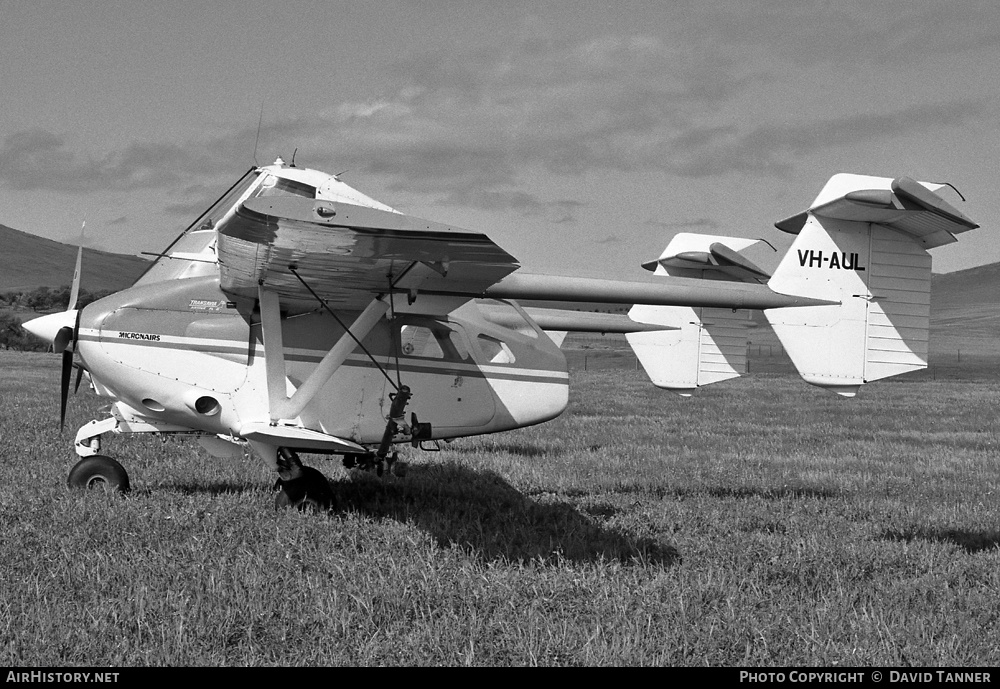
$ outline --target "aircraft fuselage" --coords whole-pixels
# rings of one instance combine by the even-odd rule
[[[548,420],[562,413],[568,401],[568,378],[565,357],[551,340],[521,310],[509,305],[524,321],[518,328],[503,327],[483,318],[474,301],[462,301],[447,313],[436,304],[433,313],[420,313],[420,300],[413,306],[397,296],[398,309],[382,318],[297,417],[296,426],[368,445],[381,441],[395,383],[405,384],[413,393],[407,410],[432,427],[431,439],[439,439],[507,430]],[[197,277],[137,286],[90,304],[80,314],[77,351],[99,394],[115,398],[120,415],[170,430],[175,428],[239,438],[243,427],[269,420],[267,381],[260,313],[255,299],[234,299],[221,291],[216,277]],[[296,390],[345,331],[334,316],[320,309],[280,319],[288,394]],[[351,324],[357,312],[335,312],[343,323]]]

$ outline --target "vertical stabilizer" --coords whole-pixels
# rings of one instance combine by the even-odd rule
[[[845,187],[833,198],[820,197],[814,209],[777,224],[779,228],[799,234],[768,284],[776,292],[840,302],[835,305],[797,307],[766,310],[765,314],[800,374],[808,382],[851,397],[863,383],[927,367],[928,358],[931,258],[926,249],[955,240],[953,235],[977,226],[938,197],[929,186],[902,177],[896,180],[838,175],[867,188]]]
[[[746,372],[747,354],[746,328],[750,311],[704,307],[681,307],[637,305],[629,311],[629,318],[639,322],[670,326],[678,330],[627,333],[626,338],[653,383],[658,387],[673,391],[683,396],[690,396],[696,388],[740,376]]]
[[[744,309],[674,306],[658,306],[637,304],[629,312],[629,317],[636,322],[668,326],[673,329],[660,331],[627,333],[626,338],[655,386],[674,391],[683,396],[690,396],[696,388],[743,375],[747,368],[747,328],[751,312]],[[643,265],[657,275],[694,278],[718,282],[740,281],[755,282],[768,277],[765,273],[737,253],[753,245],[759,240],[734,237],[680,233],[673,237],[659,258]]]

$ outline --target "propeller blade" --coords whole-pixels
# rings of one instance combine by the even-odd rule
[[[70,350],[64,350],[62,354],[62,371],[60,387],[60,431],[64,428],[70,380],[73,364],[73,352]]]
[[[79,295],[81,279],[82,255],[83,247],[81,243],[78,251],[71,289],[68,308],[65,310],[70,311],[75,310]]]
[[[74,388],[74,394],[77,394],[78,390],[80,386],[84,370],[83,366],[77,365],[77,374],[75,383]]]

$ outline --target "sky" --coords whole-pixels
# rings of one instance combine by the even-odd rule
[[[159,252],[250,167],[279,157],[334,174],[363,192],[408,214],[486,233],[531,271],[642,280],[641,263],[658,257],[673,234],[684,231],[766,239],[749,255],[771,270],[792,240],[772,224],[807,208],[831,174],[845,172],[953,183],[965,200],[949,190],[945,199],[983,226],[932,252],[935,273],[949,272],[1000,261],[1000,198],[996,184],[1000,145],[1000,14],[992,2],[713,1],[569,2],[238,0],[148,2],[0,0],[0,224],[72,244],[86,221],[85,245],[122,253]]]

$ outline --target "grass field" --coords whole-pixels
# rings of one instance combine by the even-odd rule
[[[521,431],[454,442],[438,453],[407,450],[412,469],[405,479],[352,475],[331,460],[306,456],[333,481],[342,509],[332,516],[273,511],[272,477],[255,459],[211,459],[193,442],[112,436],[104,448],[129,468],[134,492],[128,497],[67,491],[74,429],[96,416],[103,401],[89,392],[71,398],[66,432],[58,434],[58,356],[0,352],[2,423],[0,584],[0,663],[7,665],[449,665],[968,666],[1000,663],[1000,478],[997,471],[1000,361],[986,360],[866,386],[856,400],[843,400],[784,373],[765,373],[712,386],[687,401],[655,389],[630,367],[573,372],[570,409],[555,422]]]

